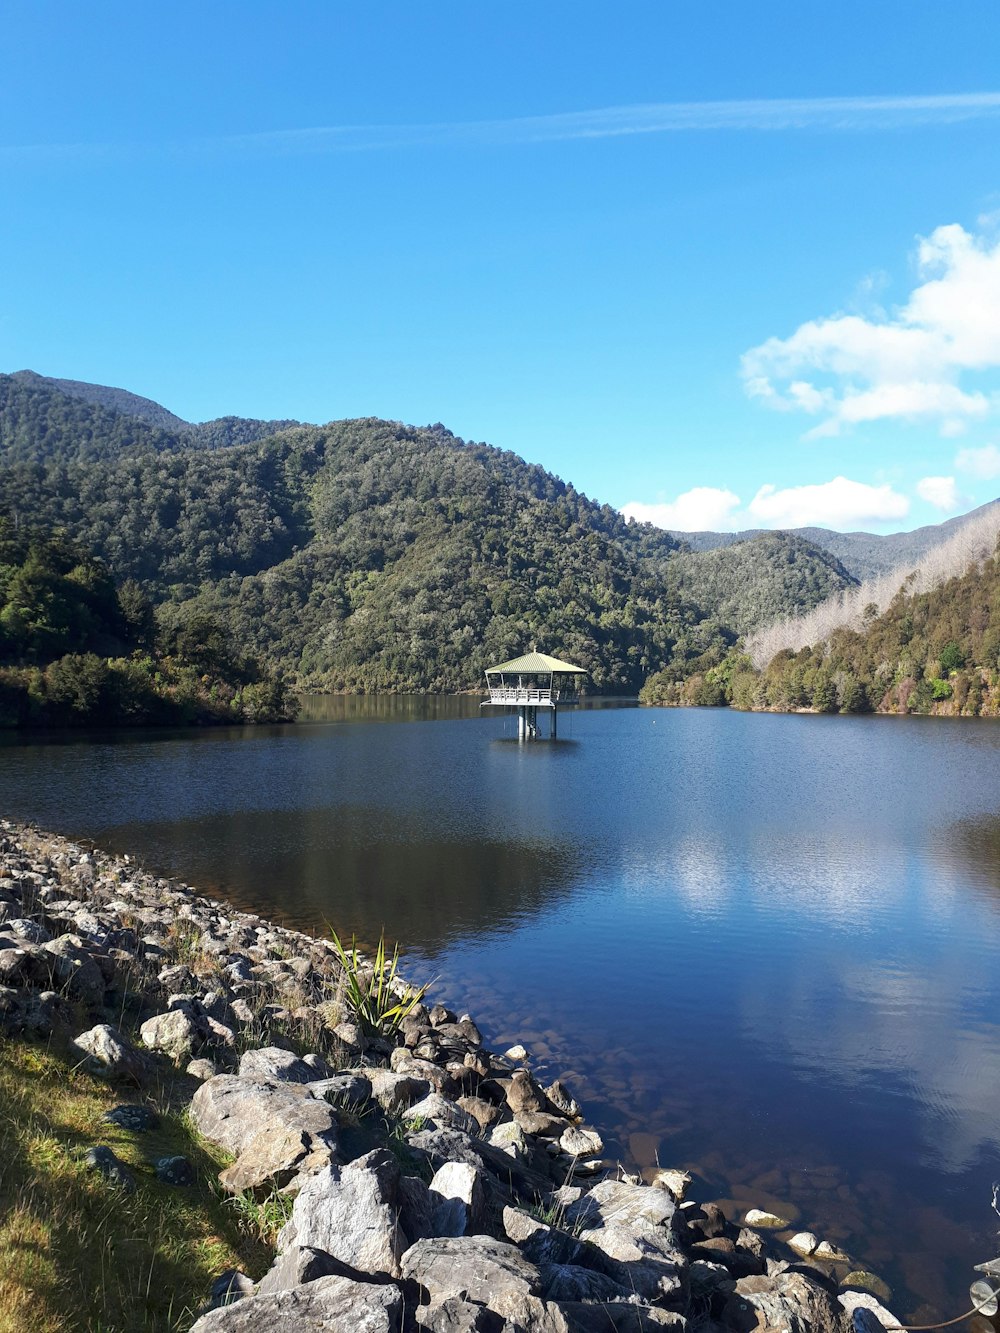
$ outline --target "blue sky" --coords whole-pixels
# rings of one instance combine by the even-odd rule
[[[678,527],[780,526],[811,522],[888,531],[936,521],[1000,494],[1000,21],[994,1],[842,3],[463,3],[175,3],[164,6],[7,0],[0,64],[0,367],[127,386],[193,421],[227,413],[321,421],[359,414],[446,424],[458,434],[513,450],[552,469],[597,499]]]

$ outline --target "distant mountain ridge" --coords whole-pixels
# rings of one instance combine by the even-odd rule
[[[859,531],[844,533],[819,527],[806,527],[782,530],[824,549],[837,558],[852,577],[859,581],[887,573],[910,561],[916,564],[935,546],[939,544],[972,519],[1000,504],[998,499],[936,525],[928,525],[906,532],[886,534],[876,534]],[[705,552],[738,544],[762,536],[770,529],[751,529],[733,533],[705,531],[690,532],[669,529],[670,535],[697,552]]]
[[[175,437],[179,444],[188,443],[215,448],[262,439],[300,423],[291,419],[268,421],[227,416],[200,423],[187,422],[156,402],[120,388],[43,376],[31,370],[21,370],[8,377],[30,387],[50,387],[69,397],[81,400],[112,412],[140,420]]]
[[[106,559],[116,579],[138,579],[167,627],[195,614],[216,620],[243,650],[304,686],[353,691],[455,690],[477,686],[485,665],[518,654],[529,640],[585,666],[598,690],[636,690],[653,671],[680,679],[721,662],[740,636],[764,624],[809,610],[857,584],[850,562],[831,551],[827,531],[725,535],[704,553],[683,549],[676,537],[649,524],[637,524],[513,453],[458,439],[441,424],[422,428],[371,418],[317,425],[227,417],[193,426],[151,400],[117,389],[20,372],[0,377],[0,512],[44,532],[62,531]]]

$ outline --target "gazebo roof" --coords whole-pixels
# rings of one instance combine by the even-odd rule
[[[490,675],[495,673],[550,674],[556,673],[569,674],[589,674],[585,669],[548,655],[535,651],[487,669],[485,674]]]

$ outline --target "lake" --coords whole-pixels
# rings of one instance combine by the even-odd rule
[[[951,1317],[965,1308],[971,1266],[998,1251],[990,1187],[1000,1174],[1000,724],[969,719],[757,715],[720,711],[590,707],[565,716],[558,743],[517,744],[511,719],[481,718],[475,699],[338,699],[308,701],[304,722],[291,726],[0,741],[0,813],[136,855],[150,867],[293,925],[374,940],[382,929],[403,942],[410,976],[438,979],[433,996],[474,1015],[494,1047],[523,1041],[543,1074],[565,1076],[616,1155],[633,1169],[683,1165],[697,1174],[696,1196],[732,1207],[776,1206],[887,1278],[901,1317]]]

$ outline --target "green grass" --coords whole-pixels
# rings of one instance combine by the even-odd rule
[[[198,1137],[184,1110],[192,1091],[186,1080],[166,1078],[152,1093],[112,1087],[77,1070],[52,1046],[0,1039],[0,1333],[141,1333],[172,1333],[189,1327],[215,1276],[233,1266],[258,1277],[271,1263],[270,1233],[219,1197],[216,1176],[228,1159]],[[88,1147],[106,1144],[126,1163],[138,1182],[135,1194],[127,1195],[81,1164]],[[154,1132],[137,1134],[103,1122],[104,1112],[120,1102],[150,1103],[161,1118]],[[185,1155],[195,1167],[198,1183],[187,1189],[160,1184],[153,1173],[156,1158],[176,1154]]]

